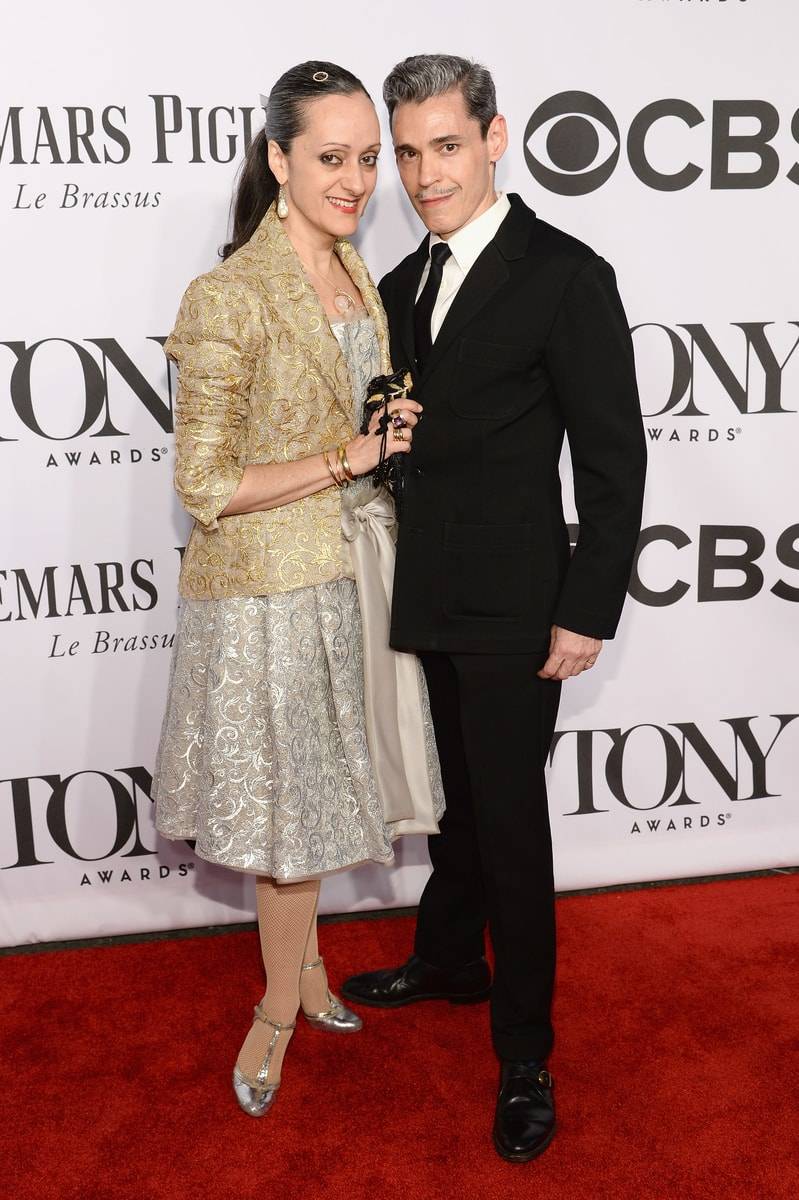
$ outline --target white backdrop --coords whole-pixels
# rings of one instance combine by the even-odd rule
[[[586,240],[615,265],[634,335],[651,460],[642,550],[621,630],[592,674],[566,685],[550,777],[557,883],[561,889],[794,863],[797,859],[799,512],[796,493],[799,310],[796,305],[799,124],[795,61],[799,14],[790,0],[589,0],[463,1],[454,9],[351,0],[344,9],[315,1],[276,12],[250,0],[172,5],[143,0],[132,10],[78,0],[67,6],[49,1],[5,13],[0,113],[0,211],[4,236],[0,334],[0,454],[3,525],[0,589],[4,708],[0,794],[0,940],[3,944],[240,920],[252,913],[251,880],[197,862],[188,846],[157,841],[148,793],[168,671],[179,556],[189,526],[172,495],[171,381],[160,349],[187,281],[212,265],[225,233],[231,184],[248,128],[258,126],[258,97],[286,67],[313,56],[337,60],[359,74],[376,99],[386,70],[406,54],[442,50],[479,58],[492,68],[512,138],[499,183],[522,194],[541,216]],[[415,902],[427,870],[423,843],[408,840],[393,870],[365,868],[325,881],[322,909],[336,911]],[[399,190],[386,131],[379,187],[359,242],[376,278],[417,244],[422,232]]]

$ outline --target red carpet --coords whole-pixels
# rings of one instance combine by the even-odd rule
[[[559,1042],[552,1061],[561,1129],[549,1151],[530,1165],[507,1165],[496,1157],[490,1141],[496,1070],[488,1043],[487,1008],[426,1004],[391,1013],[368,1010],[363,1034],[341,1039],[300,1026],[287,1055],[283,1086],[274,1111],[260,1123],[238,1112],[228,1076],[260,985],[257,940],[251,933],[0,958],[0,1008],[4,1033],[0,1189],[11,1200],[108,1200],[112,1198],[231,1200],[503,1200],[522,1196],[534,1200],[756,1200],[799,1196],[799,1065],[797,1061],[799,876],[785,876],[571,898],[559,902],[561,950],[556,1015]],[[321,942],[334,983],[346,972],[397,962],[409,949],[412,921],[389,919],[327,926]]]

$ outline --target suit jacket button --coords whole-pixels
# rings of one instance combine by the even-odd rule
[[[419,466],[413,466],[413,474],[418,477],[423,476],[423,469]]]

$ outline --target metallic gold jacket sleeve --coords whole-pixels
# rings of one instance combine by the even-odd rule
[[[183,507],[209,532],[217,528],[217,519],[239,487],[247,459],[247,425],[250,390],[263,333],[255,298],[240,284],[206,274],[189,285],[182,301],[174,329],[164,348],[180,367],[175,416],[175,487]]]
[[[327,582],[352,572],[341,528],[341,491],[333,486],[271,509],[219,517],[237,489],[246,465],[295,461],[352,438],[357,419],[351,376],[328,317],[272,205],[248,243],[189,286],[165,350],[180,367],[175,417],[175,486],[182,503],[196,519],[182,561],[179,589],[183,598],[208,599],[270,595]],[[353,245],[341,238],[334,248],[362,296],[369,316],[374,320],[381,351],[381,374],[391,372],[385,315],[368,271]]]

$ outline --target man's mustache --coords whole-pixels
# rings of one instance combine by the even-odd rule
[[[415,199],[420,202],[431,199],[454,194],[457,189],[452,187],[452,189],[430,190],[423,192],[417,192],[415,195]]]

